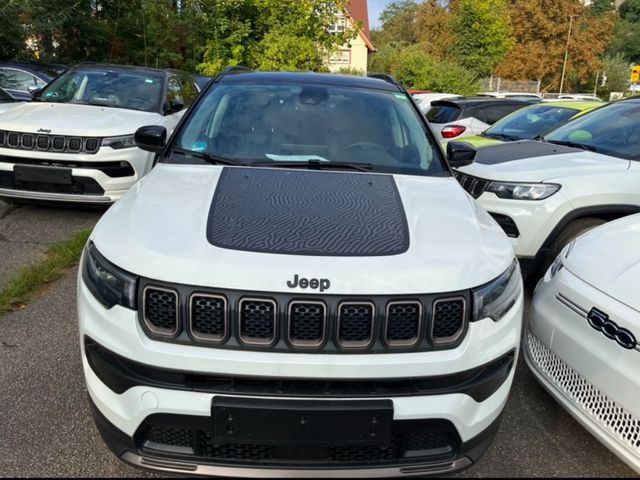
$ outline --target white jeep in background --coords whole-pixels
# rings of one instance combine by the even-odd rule
[[[135,146],[133,133],[142,125],[157,125],[165,127],[169,133],[174,129],[186,109],[196,98],[198,90],[190,75],[175,71],[97,64],[81,64],[67,71],[34,96],[34,100],[15,107],[0,115],[0,197],[7,199],[61,203],[110,204],[119,198],[138,180],[152,168],[154,155]]]
[[[640,99],[635,98],[614,103],[589,113],[547,134],[543,142],[522,141],[487,147],[478,151],[475,162],[457,170],[456,175],[462,185],[496,220],[511,239],[525,272],[542,274],[565,245],[582,233],[610,220],[640,211]],[[456,142],[451,148],[471,148]]]

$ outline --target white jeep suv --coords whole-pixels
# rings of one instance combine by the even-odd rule
[[[474,163],[458,169],[456,176],[466,190],[495,218],[511,239],[524,271],[542,274],[564,246],[580,234],[607,221],[640,211],[640,97],[614,103],[597,109],[558,128],[545,136],[543,141],[520,141],[479,149]]]
[[[146,468],[175,473],[254,477],[311,476],[387,476],[441,474],[465,468],[477,460],[492,440],[510,390],[519,346],[523,304],[521,275],[511,245],[499,226],[466,194],[454,178],[428,125],[407,92],[392,79],[299,73],[238,72],[232,69],[210,82],[167,144],[164,127],[142,127],[135,136],[139,146],[160,152],[158,165],[105,214],[93,231],[82,260],[78,286],[78,314],[84,372],[96,423],[109,448],[122,460]],[[463,163],[469,159],[464,151],[450,160]]]
[[[637,472],[640,473],[640,377],[638,366],[640,352],[640,298],[637,291],[640,279],[640,215],[632,215],[607,224],[591,231],[568,245],[556,259],[536,289],[526,336],[525,357],[537,379],[580,423]]]
[[[173,130],[189,105],[195,100],[198,90],[190,75],[175,71],[97,64],[81,64],[67,71],[35,95],[34,100],[11,109],[0,116],[0,197],[11,199],[64,203],[111,204],[152,168],[153,154],[135,147],[134,132],[142,125],[161,125],[169,131]]]

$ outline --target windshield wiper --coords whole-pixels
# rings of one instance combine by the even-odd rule
[[[521,138],[511,135],[500,133],[491,133],[483,132],[480,136],[497,139],[502,139],[510,141],[514,141],[521,140]]]
[[[548,143],[580,149],[595,152],[597,152],[597,148],[593,146],[585,144],[570,141],[554,140],[548,140],[543,138],[542,140]]]
[[[312,159],[307,161],[263,161],[253,162],[248,165],[252,166],[261,167],[286,168],[303,168],[316,169],[320,170],[325,169],[329,170],[334,169],[350,169],[365,172],[371,171],[372,165],[368,163],[356,163],[325,161],[314,160]]]
[[[212,164],[216,164],[238,166],[248,166],[248,164],[235,160],[206,153],[189,150],[185,149],[177,148],[173,148],[172,152],[181,154],[185,156],[191,156],[203,160],[208,163]]]

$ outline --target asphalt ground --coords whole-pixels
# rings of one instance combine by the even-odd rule
[[[70,272],[23,308],[0,318],[0,477],[57,476],[88,477],[155,476],[126,465],[115,458],[101,441],[90,416],[82,375],[75,305],[76,272]],[[463,477],[628,477],[637,476],[570,417],[537,383],[520,358],[513,387],[498,434],[485,456],[475,466],[457,475]],[[0,272],[6,272],[22,261],[33,261],[49,241],[88,227],[98,218],[100,213],[21,207],[0,220],[0,233],[11,240],[0,240]],[[4,248],[11,243],[33,246],[20,252],[25,256],[17,260]]]

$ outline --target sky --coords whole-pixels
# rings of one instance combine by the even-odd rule
[[[392,2],[394,0],[368,0],[369,20],[371,28],[379,28],[379,17],[385,6]]]

